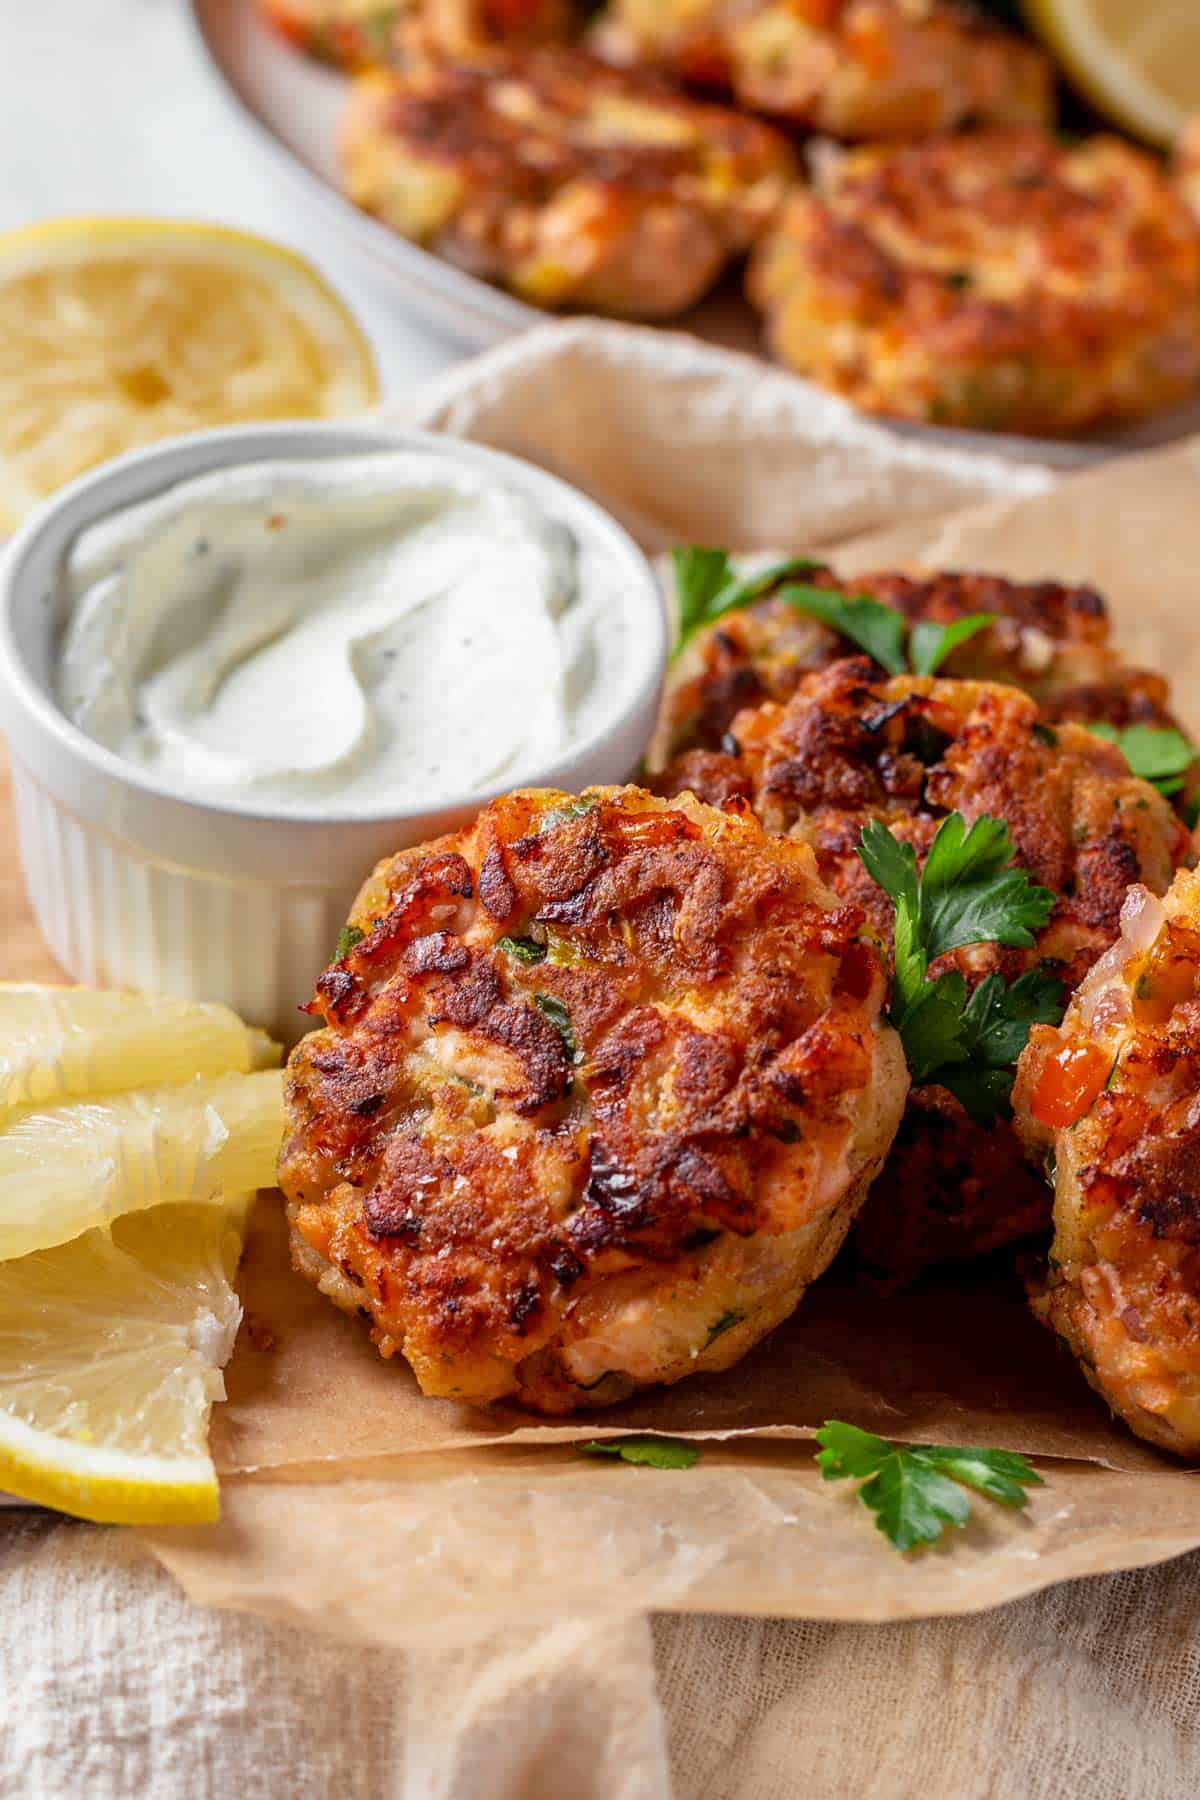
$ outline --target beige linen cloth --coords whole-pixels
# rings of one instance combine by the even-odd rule
[[[1142,1572],[1076,1582],[984,1615],[877,1627],[678,1617],[592,1626],[565,1619],[548,1631],[438,1656],[410,1658],[306,1635],[252,1617],[195,1609],[132,1535],[20,1512],[0,1516],[0,1795],[192,1797],[411,1797],[415,1800],[820,1800],[827,1796],[1172,1800],[1200,1793],[1198,1555]],[[1054,475],[874,427],[778,371],[665,334],[583,323],[540,329],[453,372],[397,413],[529,456],[593,491],[654,551],[682,538],[753,548],[827,544],[978,501],[1045,492]]]

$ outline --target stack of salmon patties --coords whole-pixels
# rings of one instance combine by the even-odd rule
[[[1179,406],[1200,390],[1200,227],[1195,206],[1197,137],[1186,134],[1172,168],[1116,137],[1058,138],[1053,73],[1042,50],[959,0],[611,0],[598,15],[579,0],[260,0],[269,22],[304,50],[353,76],[341,134],[341,172],[347,196],[401,235],[538,307],[657,321],[684,316],[721,281],[742,281],[769,352],[866,412],[929,424],[1062,436],[1128,424]]]

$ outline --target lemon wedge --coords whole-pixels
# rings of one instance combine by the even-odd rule
[[[66,1241],[123,1215],[168,1203],[214,1203],[231,1194],[274,1185],[284,1126],[281,1070],[244,1075],[231,1074],[170,1086],[77,1100],[55,1106],[19,1109],[8,1115],[0,1132],[0,1259],[16,1258]]]
[[[246,1208],[244,1197],[231,1206],[169,1206],[121,1219],[109,1230],[94,1230],[68,1244],[0,1264],[0,1486],[22,1498],[102,1522],[160,1524],[210,1521],[218,1515],[218,1484],[206,1444],[212,1403],[225,1397],[221,1371],[232,1350],[242,1311],[231,1283],[240,1255]]]
[[[101,217],[53,220],[0,235],[0,519],[13,525],[47,494],[109,457],[177,434],[238,422],[333,416],[364,409],[379,396],[375,362],[362,332],[344,304],[305,260],[266,239],[211,225],[146,218]]]
[[[1024,0],[1026,15],[1077,86],[1100,112],[1114,123],[1155,144],[1169,147],[1191,115],[1200,111],[1200,5],[1194,0]]]
[[[42,1106],[73,1097],[110,1094],[149,1084],[162,1085],[228,1072],[247,1072],[279,1064],[282,1051],[266,1034],[248,1027],[226,1006],[167,997],[28,983],[0,983],[0,1127],[7,1109],[31,1104]]]

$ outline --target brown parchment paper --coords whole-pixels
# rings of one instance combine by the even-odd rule
[[[782,1328],[726,1375],[697,1379],[572,1423],[549,1423],[501,1406],[485,1414],[423,1398],[404,1365],[380,1363],[364,1333],[289,1272],[278,1196],[261,1198],[239,1281],[246,1315],[212,1431],[224,1510],[217,1527],[144,1532],[144,1540],[197,1600],[321,1626],[362,1642],[436,1648],[563,1619],[607,1619],[652,1608],[868,1621],[979,1610],[1069,1577],[1152,1563],[1200,1545],[1200,1481],[1113,1425],[1072,1364],[1028,1317],[1016,1277],[1004,1262],[938,1278],[885,1302],[832,1270]],[[1111,597],[1125,643],[1172,674],[1181,710],[1200,726],[1195,573],[1200,567],[1200,447],[1186,445],[1055,482],[1042,470],[1005,471],[922,453],[857,420],[840,438],[831,419],[790,411],[786,378],[711,351],[677,350],[657,394],[641,333],[577,326],[539,333],[484,360],[407,414],[550,462],[634,519],[653,548],[682,523],[687,535],[796,550],[842,537],[845,567],[921,560],[1092,580]],[[979,1501],[970,1526],[930,1552],[902,1559],[881,1540],[847,1486],[820,1481],[810,1434],[832,1416],[902,1439],[979,1443],[1037,1455],[1047,1482],[1018,1515]],[[637,1428],[704,1439],[704,1457],[690,1472],[660,1472],[580,1455],[580,1441]],[[711,506],[722,532],[699,530],[691,478],[672,480],[692,446],[713,484],[723,434],[749,458],[769,499],[760,505],[739,464]],[[0,881],[8,971],[47,973],[10,858]],[[619,445],[633,421],[639,482],[624,493]]]

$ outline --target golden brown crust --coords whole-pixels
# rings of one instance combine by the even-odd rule
[[[1187,400],[1200,384],[1200,236],[1179,194],[1152,158],[1115,139],[1099,136],[1070,147],[1033,128],[982,132],[905,146],[864,149],[826,160],[811,191],[796,193],[759,247],[748,278],[751,299],[764,313],[771,345],[782,360],[874,413],[982,429],[1065,434],[1151,415]]]
[[[699,0],[613,0],[598,29],[599,42],[617,60],[657,64],[687,82],[730,91],[742,105],[836,137],[855,138],[918,137],[953,128],[969,121],[1015,123],[1048,122],[1053,104],[1049,64],[1042,52],[954,0]]]
[[[630,317],[670,317],[694,303],[716,279],[729,256],[744,251],[776,209],[795,173],[792,152],[780,134],[758,121],[683,97],[651,75],[614,69],[581,52],[562,48],[453,64],[425,61],[400,71],[363,76],[356,84],[343,129],[342,160],[346,191],[365,210],[473,273],[503,283],[527,300],[549,307],[582,307]]]
[[[1050,963],[1072,987],[1116,936],[1125,889],[1139,879],[1161,894],[1188,848],[1185,831],[1160,793],[1130,774],[1121,751],[1073,722],[1048,727],[1031,697],[999,684],[913,676],[887,677],[865,657],[854,657],[805,678],[787,703],[767,702],[734,718],[725,751],[668,765],[654,785],[666,795],[689,789],[705,800],[730,788],[743,795],[769,831],[790,833],[813,846],[823,880],[867,910],[881,934],[890,934],[891,904],[867,874],[856,852],[862,825],[879,818],[922,856],[946,813],[959,810],[969,822],[985,813],[1007,821],[1018,863],[1057,896],[1055,911],[1034,952],[1002,952],[993,947],[961,954],[977,976],[991,965],[1006,971]]]
[[[259,0],[260,9],[268,23],[312,57],[355,72],[376,66],[399,66],[425,53],[461,56],[506,46],[528,46],[567,41],[578,23],[571,0]]]
[[[488,805],[471,831],[394,857],[365,885],[352,919],[367,935],[321,977],[314,1006],[328,1021],[293,1053],[288,1086],[289,1135],[280,1169],[301,1260],[338,1301],[367,1311],[383,1354],[403,1351],[427,1391],[482,1402],[509,1393],[550,1412],[605,1403],[642,1384],[728,1364],[790,1309],[837,1247],[897,1125],[906,1084],[895,1036],[881,1021],[886,965],[856,906],[839,904],[818,882],[809,852],[686,799],[671,807],[636,789],[601,789],[576,800],[550,792],[519,793]]]
[[[1163,904],[1135,890],[1126,913],[1122,940],[1078,992],[1060,1029],[1036,1028],[1021,1062],[1015,1097],[1018,1125],[1037,1159],[1047,1153],[1055,1181],[1054,1242],[1044,1276],[1031,1291],[1033,1310],[1079,1359],[1087,1379],[1138,1434],[1181,1455],[1200,1458],[1200,875],[1182,871]]]
[[[816,566],[807,580],[835,592],[871,595],[902,613],[910,625],[926,621],[945,625],[982,613],[995,614],[996,623],[952,652],[939,672],[947,676],[1009,684],[1035,696],[1045,719],[1175,727],[1163,676],[1128,665],[1112,645],[1110,613],[1102,596],[1091,587],[1047,581],[1019,582],[980,571],[877,571],[842,579],[826,566]],[[850,641],[770,594],[698,633],[670,674],[648,767],[655,771],[686,749],[718,750],[737,712],[765,700],[786,701],[806,675],[856,652]]]
[[[970,822],[985,813],[1008,822],[1018,863],[1056,895],[1055,911],[1030,951],[978,945],[936,963],[934,974],[957,966],[972,987],[993,970],[1009,978],[1041,966],[1073,988],[1116,937],[1126,889],[1140,879],[1162,894],[1189,849],[1187,833],[1160,794],[1130,774],[1119,751],[1074,723],[1047,727],[1032,697],[991,683],[884,675],[865,658],[854,658],[806,677],[787,703],[767,703],[734,718],[727,752],[688,752],[657,779],[663,793],[688,788],[700,797],[751,808],[770,830],[791,833],[814,847],[822,877],[843,897],[862,907],[880,935],[891,936],[892,904],[867,874],[856,852],[867,819],[880,818],[923,859],[943,816],[956,810]],[[894,1285],[914,1276],[927,1262],[998,1247],[1048,1223],[1049,1204],[1019,1172],[1020,1152],[1007,1122],[985,1131],[941,1088],[916,1092],[897,1149],[861,1218],[855,1239],[872,1271]],[[975,1170],[971,1194],[963,1192],[963,1169]]]

